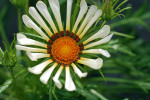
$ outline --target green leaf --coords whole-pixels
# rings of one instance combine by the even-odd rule
[[[4,6],[2,10],[1,11],[0,16],[0,20],[2,20],[5,15],[7,11],[7,6]]]
[[[4,53],[2,49],[1,48],[0,46],[0,57],[3,57]]]
[[[142,20],[149,20],[150,16],[150,12],[146,12],[148,13],[143,14],[141,17]]]
[[[1,14],[0,12],[0,35],[2,38],[1,37],[2,41],[4,41],[7,45],[8,46],[9,46],[9,42],[7,36],[5,32],[3,23],[3,19],[6,14],[7,10],[7,6],[5,6],[1,9],[3,10],[0,10]]]
[[[90,91],[83,89],[81,89],[77,87],[77,90],[76,91],[80,94],[86,98],[86,100],[100,100],[97,98],[98,97],[92,94],[91,93]]]
[[[80,0],[77,0],[74,11],[73,12],[72,21],[72,25],[74,25],[77,15],[79,10]]]
[[[102,100],[109,100],[101,94],[96,91],[97,90],[91,89],[91,92]]]
[[[12,82],[12,79],[8,79],[10,80],[5,81],[3,85],[0,86],[0,94],[6,90]]]
[[[128,7],[124,8],[117,12],[118,14],[126,10],[128,10],[132,8],[133,7]]]
[[[133,36],[122,33],[118,32],[111,32],[116,35],[121,36],[128,38],[135,38]]]
[[[125,100],[130,100],[128,98],[124,98],[126,99],[122,99]]]
[[[100,68],[99,72],[104,80],[107,85],[107,82]]]
[[[135,20],[138,22],[136,23],[138,23],[148,30],[150,33],[150,29],[148,24],[144,21],[140,19]]]
[[[13,49],[13,47],[16,43],[16,40],[14,35],[14,38],[10,46],[10,51],[14,50]]]
[[[147,0],[144,0],[144,2],[140,8],[135,12],[133,16],[136,17],[143,15],[143,13],[147,10],[148,6],[147,4]]]
[[[120,48],[119,46],[117,50],[123,53],[127,54],[131,56],[136,56],[136,54],[131,51],[128,47],[124,46],[120,46]]]
[[[115,9],[115,12],[124,4],[129,0],[125,0],[119,4]]]

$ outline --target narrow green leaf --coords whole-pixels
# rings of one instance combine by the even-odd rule
[[[98,96],[96,96],[93,94],[91,94],[91,92],[85,89],[81,89],[77,87],[77,90],[76,91],[80,94],[86,98],[86,100],[100,100],[96,97]]]
[[[3,57],[4,53],[2,49],[1,48],[0,46],[0,57]]]
[[[118,14],[126,10],[128,10],[132,8],[133,7],[128,7],[124,8],[117,12]]]
[[[143,14],[141,17],[142,20],[146,20],[150,19],[150,12],[146,12],[148,13]]]
[[[119,46],[117,50],[123,53],[127,54],[131,56],[136,56],[136,54],[131,51],[128,47],[124,46]]]
[[[97,90],[91,89],[90,91],[95,95],[101,99],[102,100],[109,100],[101,94],[96,91]]]
[[[107,85],[107,82],[100,68],[99,72],[104,80]]]
[[[115,9],[115,12],[124,4],[129,0],[125,0],[119,4]]]
[[[148,24],[144,21],[140,19],[135,20],[138,22],[136,23],[138,23],[148,30],[150,33],[150,29]]]
[[[55,92],[56,85],[54,85],[52,92],[55,99],[55,100],[59,100]]]
[[[143,14],[147,9],[148,5],[147,4],[147,0],[144,0],[144,2],[140,8],[132,15],[135,17],[137,17],[143,15]]]
[[[124,98],[126,99],[122,99],[125,100],[130,100],[128,98]]]
[[[1,86],[0,87],[0,94],[6,90],[12,82],[12,79],[8,79],[10,80],[5,81],[3,85]]]
[[[122,33],[118,32],[111,32],[116,35],[121,36],[128,38],[135,38],[133,36]]]
[[[10,51],[14,50],[13,49],[13,47],[16,43],[16,40],[14,35],[14,38],[10,46]]]
[[[140,89],[143,89],[144,92],[148,94],[149,93],[147,89],[144,87],[140,85],[138,85],[142,88]]]
[[[113,4],[113,9],[119,1],[120,0],[116,0]]]
[[[2,10],[1,9],[0,17],[1,21],[5,15],[5,14],[7,11],[7,6],[4,6]]]
[[[74,25],[77,15],[79,10],[80,0],[77,0],[76,4],[72,18],[72,25]]]

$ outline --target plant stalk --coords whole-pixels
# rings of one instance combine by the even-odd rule
[[[22,32],[22,23],[21,14],[21,10],[20,7],[17,11],[18,15],[18,31],[21,32]]]
[[[14,83],[16,83],[15,76],[14,75],[13,68],[9,68],[9,71],[11,76]]]
[[[28,15],[29,4],[29,0],[26,0],[25,5],[25,13]]]

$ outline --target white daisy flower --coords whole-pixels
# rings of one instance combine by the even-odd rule
[[[26,51],[28,56],[32,61],[36,61],[39,59],[44,58],[49,59],[33,67],[29,67],[28,69],[31,73],[35,74],[39,74],[43,73],[40,78],[41,82],[45,84],[47,84],[49,79],[51,75],[55,69],[59,64],[61,65],[58,69],[53,78],[53,80],[56,85],[59,89],[63,86],[59,80],[60,75],[64,68],[66,74],[65,89],[69,91],[73,91],[76,90],[75,84],[74,83],[71,77],[70,68],[71,65],[74,71],[80,78],[87,76],[87,72],[82,72],[75,63],[76,62],[87,66],[93,69],[97,70],[101,68],[103,64],[103,60],[101,58],[93,59],[86,58],[82,57],[79,55],[89,53],[94,54],[101,54],[106,57],[110,57],[110,55],[107,50],[99,49],[89,49],[95,46],[109,42],[113,34],[109,35],[110,31],[110,27],[107,25],[103,26],[103,28],[79,45],[78,46],[78,42],[81,40],[91,27],[98,19],[102,14],[102,11],[95,6],[93,4],[88,10],[88,8],[87,4],[85,0],[81,0],[80,5],[80,9],[76,20],[74,25],[72,29],[70,27],[71,20],[72,6],[73,0],[67,0],[67,6],[66,25],[65,29],[64,29],[61,18],[59,1],[57,0],[49,0],[49,3],[54,16],[56,20],[56,24],[53,20],[49,12],[47,7],[42,1],[38,1],[36,4],[36,8],[32,7],[29,8],[29,13],[34,20],[34,21],[29,17],[27,15],[23,15],[23,21],[26,26],[35,30],[47,43],[43,43],[40,41],[31,39],[20,33],[17,34],[17,39],[19,44],[15,46],[17,49]],[[55,63],[44,72],[42,71],[51,63]],[[93,40],[98,39],[98,38],[101,39],[93,43]],[[45,20],[41,18],[44,16]],[[58,27],[57,29],[56,25],[57,23]],[[38,25],[35,24],[36,21]],[[39,47],[34,47],[37,46]]]

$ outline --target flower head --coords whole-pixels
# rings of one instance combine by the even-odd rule
[[[36,61],[41,58],[48,58],[47,60],[33,67],[29,67],[28,70],[32,73],[37,74],[41,74],[46,67],[51,63],[53,65],[50,67],[41,75],[40,80],[45,84],[47,84],[49,79],[55,68],[59,66],[58,70],[55,74],[53,78],[53,80],[58,88],[62,88],[62,84],[59,80],[60,75],[64,68],[66,73],[65,89],[69,91],[72,91],[76,89],[75,85],[71,77],[70,68],[71,67],[72,67],[74,71],[80,78],[85,77],[87,76],[87,72],[82,72],[75,63],[75,62],[88,66],[93,69],[97,70],[101,68],[103,64],[103,60],[101,58],[93,59],[86,58],[81,56],[81,54],[91,53],[92,54],[101,54],[107,57],[110,57],[110,55],[106,50],[100,49],[89,49],[95,46],[109,42],[113,34],[109,35],[110,31],[110,26],[106,25],[100,30],[92,36],[84,41],[84,42],[79,44],[79,42],[84,36],[96,21],[102,14],[102,11],[97,9],[97,7],[93,5],[88,9],[87,2],[86,4],[85,0],[81,0],[80,5],[80,10],[74,25],[72,29],[71,28],[71,24],[70,26],[71,20],[72,6],[73,0],[67,0],[67,7],[66,26],[64,30],[64,28],[61,17],[60,10],[60,6],[58,0],[49,0],[49,3],[54,16],[56,20],[56,24],[50,14],[47,7],[42,1],[38,1],[36,5],[37,11],[34,7],[30,7],[29,9],[29,13],[35,21],[34,23],[27,15],[23,15],[23,21],[25,25],[29,28],[31,28],[38,32],[41,37],[46,41],[46,43],[41,41],[34,40],[27,37],[24,34],[18,33],[17,36],[18,43],[21,45],[16,45],[16,48],[21,50],[25,50],[26,51],[28,56],[32,61]],[[50,28],[46,23],[43,19],[42,19],[42,15],[44,17],[50,26]],[[101,39],[95,42],[92,40],[98,39],[100,38],[102,38]],[[39,24],[39,26],[35,24],[35,22]],[[58,28],[56,27],[58,24]],[[40,14],[38,12],[39,10]]]
[[[16,58],[15,54],[11,53],[13,52],[6,51],[5,50],[4,55],[2,58],[2,65],[7,67],[10,68],[15,66],[17,61],[16,62]]]

